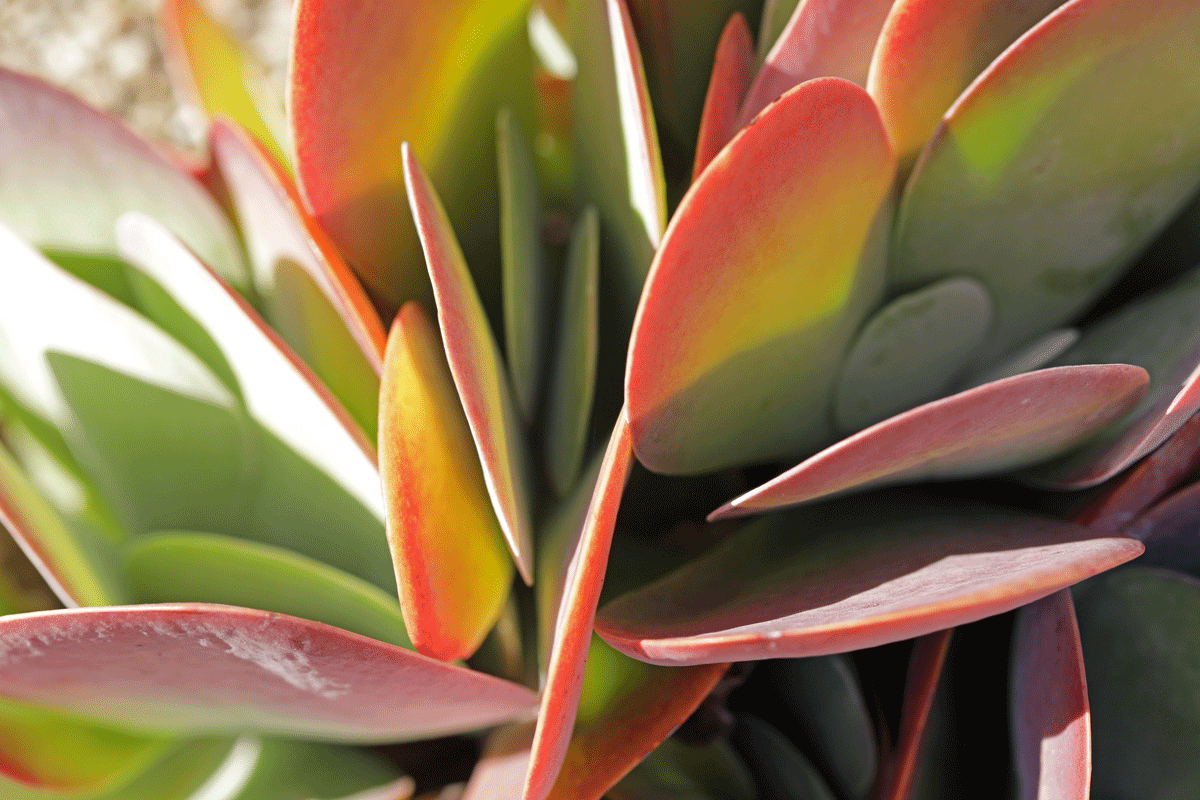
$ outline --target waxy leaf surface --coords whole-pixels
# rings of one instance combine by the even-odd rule
[[[172,230],[220,274],[240,289],[247,287],[246,271],[234,233],[217,205],[197,181],[173,165],[116,120],[94,110],[77,99],[34,78],[0,69],[0,146],[5,154],[0,171],[0,221],[33,245],[41,248],[109,256],[117,255],[113,224],[121,214],[134,210],[150,214]]]
[[[533,712],[537,699],[524,687],[421,656],[410,651],[318,623],[257,610],[198,604],[116,607],[15,615],[0,619],[0,683],[9,697],[139,731],[193,736],[237,731],[366,742],[428,737],[485,726]]]
[[[1110,286],[1124,268],[1182,207],[1200,182],[1200,78],[1193,59],[1200,46],[1200,7],[1188,0],[1071,0],[1004,52],[954,104],[920,158],[904,192],[893,237],[892,279],[903,285],[920,285],[947,275],[970,275],[988,287],[995,305],[995,322],[988,340],[993,357],[1071,319]],[[1113,125],[1112,120],[1137,120],[1137,125]]]
[[[764,800],[835,800],[835,796],[816,769],[786,736],[767,723],[753,716],[741,715],[732,734],[732,741],[742,755],[755,778],[760,797]]]
[[[298,180],[309,208],[373,291],[394,308],[409,299],[430,297],[417,239],[409,222],[400,148],[407,141],[431,171],[460,231],[489,227],[495,240],[494,121],[499,107],[507,106],[524,119],[532,115],[532,57],[527,40],[525,0],[424,0],[398,3],[386,0],[298,0],[292,41],[289,114],[296,151]]]
[[[461,800],[506,800],[520,796],[526,775],[535,724],[530,721],[501,726],[488,735],[483,751],[473,770]]]
[[[528,486],[529,474],[524,438],[500,352],[464,259],[441,202],[407,144],[401,148],[409,199],[437,302],[438,320],[450,369],[477,448],[488,492],[518,569],[527,584],[532,583],[533,558]]]
[[[1162,566],[1195,574],[1200,563],[1200,549],[1197,545],[1200,537],[1200,484],[1193,483],[1163,498],[1127,526],[1125,532],[1143,542],[1147,549],[1139,563],[1148,566]]]
[[[282,98],[275,96],[264,68],[235,36],[212,18],[199,0],[166,0],[159,7],[157,18],[168,66],[171,71],[174,85],[184,90],[187,96],[208,115],[232,119],[268,148],[279,163],[288,163],[288,156],[282,144],[286,135],[286,128]]]
[[[957,97],[1002,51],[1054,9],[1063,4],[1063,0],[896,0],[881,31],[872,57],[867,88],[877,102],[901,164],[910,166]]]
[[[876,797],[880,800],[904,800],[910,796],[918,765],[918,759],[948,651],[953,629],[947,629],[923,636],[914,643],[906,682],[897,744],[883,768]]]
[[[565,554],[566,571],[553,629],[553,639],[523,796],[524,800],[544,800],[550,793],[567,755],[583,689],[589,644],[621,497],[632,465],[632,449],[627,418],[622,410],[610,438],[598,475],[581,532]]]
[[[731,501],[710,515],[710,520],[779,507],[865,487],[935,478],[961,478],[1002,472],[1042,461],[1070,450],[1131,410],[1143,396],[1148,378],[1143,369],[1127,365],[1098,365],[1052,368],[999,381],[920,406],[871,427],[824,450],[767,483]]]
[[[737,132],[737,115],[753,77],[754,61],[753,44],[747,22],[742,14],[736,14],[730,18],[723,31],[715,55],[712,73],[701,116],[692,176],[694,181],[709,163]]]
[[[747,768],[726,740],[722,739],[702,747],[683,744],[675,737],[666,740],[608,792],[607,796],[613,800],[678,800],[683,797],[692,800],[754,800],[757,796],[755,787]]]
[[[377,418],[378,378],[385,341],[383,327],[365,292],[325,235],[305,211],[288,175],[258,145],[235,127],[218,119],[211,128],[211,148],[236,211],[249,255],[252,279],[270,323],[347,409],[368,437],[374,439]]]
[[[1195,623],[1200,610],[1200,583],[1194,578],[1165,570],[1135,567],[1107,574],[1076,589],[1075,598],[1091,714],[1093,754],[1092,796],[1126,800],[1150,797],[1191,797],[1200,792],[1200,700],[1194,691],[1200,662],[1200,634]]]
[[[464,658],[476,650],[499,616],[509,592],[513,568],[488,492],[471,436],[436,329],[418,303],[406,303],[393,324],[385,364],[380,401],[380,467],[388,518],[387,528],[405,620],[418,651],[445,660]]]
[[[884,493],[764,518],[676,572],[607,604],[596,618],[596,631],[616,648],[642,660],[667,665],[817,655],[869,647],[920,635],[1007,611],[1138,556],[1144,548],[1136,540],[1059,521],[968,505],[955,507],[944,500],[906,500],[903,495]]]
[[[863,90],[838,78],[813,80],[782,97],[711,162],[681,202],[656,258],[642,298],[630,346],[625,397],[639,461],[657,472],[692,473],[814,450],[831,437],[827,410],[843,351],[881,292],[887,197],[893,174],[893,156],[872,101]]]
[[[1012,644],[1011,693],[1010,698],[1013,744],[1021,800],[1086,800],[1089,796],[1092,750],[1087,685],[1077,623],[1070,591],[1062,590],[1019,610]]]
[[[893,0],[802,0],[795,8],[788,22],[768,53],[749,90],[739,115],[739,127],[749,123],[759,112],[789,89],[807,80],[823,77],[839,77],[866,88],[871,57]]]
[[[1078,452],[1030,472],[1031,479],[1058,488],[1087,488],[1110,478],[1164,442],[1200,408],[1200,276],[1196,271],[1160,293],[1132,304],[1087,330],[1079,342],[1056,359],[1057,364],[1109,363],[1120,362],[1144,367],[1150,375],[1150,386],[1137,408]]]

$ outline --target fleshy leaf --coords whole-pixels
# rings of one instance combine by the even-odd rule
[[[596,618],[596,631],[615,648],[642,660],[665,665],[816,655],[847,651],[909,638],[1010,610],[1136,557],[1144,550],[1137,540],[1064,522],[965,504],[956,507],[945,500],[905,500],[903,495],[884,493],[771,516],[756,522],[693,562],[660,580],[608,603]]]
[[[295,144],[298,180],[309,208],[373,291],[394,308],[410,299],[430,297],[418,243],[409,219],[400,149],[406,141],[429,168],[451,211],[456,230],[463,232],[487,229],[480,239],[495,241],[494,123],[498,109],[507,105],[522,119],[533,118],[532,55],[528,43],[525,0],[418,0],[403,3],[353,0],[298,0],[292,41],[289,115]]]
[[[226,117],[235,121],[268,148],[279,163],[288,163],[288,157],[281,143],[287,137],[282,98],[272,97],[265,70],[234,35],[214,20],[197,0],[166,0],[159,7],[157,20],[174,85],[183,90],[207,115]]]
[[[380,401],[380,467],[388,513],[388,534],[405,620],[415,646],[422,653],[448,661],[473,654],[499,616],[509,592],[514,569],[488,494],[471,435],[435,328],[418,303],[406,303],[393,324],[385,364]]]
[[[879,36],[871,62],[867,87],[878,104],[901,163],[907,170],[956,98],[1002,51],[1054,9],[1063,4],[1063,0],[896,0]]]
[[[217,778],[225,778],[224,786],[235,785],[229,774],[236,773],[238,790],[229,800],[363,800],[408,800],[415,788],[414,780],[400,774],[396,767],[375,755],[360,749],[334,744],[280,740],[265,740],[243,736],[235,744],[221,771],[216,772],[208,785],[218,784]],[[197,798],[207,796],[199,792]]]
[[[1125,532],[1143,542],[1148,550],[1139,563],[1148,566],[1163,566],[1194,573],[1200,565],[1200,550],[1197,546],[1197,540],[1200,533],[1200,484],[1193,483],[1169,495],[1154,505],[1125,528]]]
[[[137,603],[198,602],[242,606],[291,615],[320,622],[402,647],[411,647],[398,603],[378,587],[323,563],[283,549],[232,537],[205,533],[171,532],[139,537],[124,550],[124,571],[132,600]]]
[[[914,643],[905,688],[897,747],[883,768],[876,796],[881,800],[904,800],[909,797],[918,765],[918,758],[938,685],[943,669],[953,629],[947,629],[923,636]]]
[[[175,167],[116,120],[89,107],[69,94],[29,77],[0,68],[0,146],[6,152],[0,178],[0,222],[10,227],[23,239],[40,248],[108,256],[117,255],[113,224],[123,212],[140,211],[151,215],[172,230],[220,274],[241,290],[247,287],[247,274],[234,233],[216,204],[196,180]]]
[[[532,421],[539,397],[546,326],[546,290],[547,278],[542,250],[541,205],[533,159],[524,134],[510,112],[502,110],[497,119],[497,145],[500,192],[500,222],[506,354],[515,398],[523,420],[528,424]]]
[[[822,451],[765,484],[737,498],[709,515],[712,520],[804,502],[833,494],[873,486],[931,479],[963,478],[1003,472],[1036,463],[1069,451],[1130,411],[1143,396],[1148,379],[1144,369],[1118,364],[1051,368],[995,382],[920,406],[869,428]]]
[[[1076,522],[1112,530],[1121,530],[1143,511],[1200,466],[1200,416],[1194,416],[1163,444],[1107,488],[1076,516]]]
[[[892,300],[869,319],[847,354],[837,386],[834,403],[835,418],[840,430],[851,433],[943,395],[955,378],[964,370],[973,352],[985,340],[991,321],[991,303],[985,288],[976,281],[965,278],[950,278]]]
[[[6,655],[0,671],[4,693],[12,698],[142,732],[199,735],[237,731],[368,742],[427,737],[480,727],[532,712],[537,699],[522,687],[319,623],[256,610],[198,604],[115,607],[14,615],[0,619],[0,651]]]
[[[615,244],[618,273],[614,276],[620,302],[633,308],[666,223],[665,192],[662,163],[641,60],[623,0],[570,0],[569,7],[572,42],[579,69],[572,89],[576,162],[583,191],[599,208],[607,237]]]
[[[1057,364],[1076,364],[1121,362],[1145,367],[1151,377],[1148,391],[1135,410],[1080,451],[1031,471],[1031,480],[1058,488],[1087,488],[1110,478],[1161,444],[1200,409],[1200,277],[1198,270],[1160,293],[1131,304],[1087,330],[1080,341],[1056,360]]]
[[[170,740],[144,737],[76,720],[71,717],[0,699],[0,776],[34,788],[63,793],[93,793],[126,782],[170,746]]]
[[[731,17],[723,30],[715,56],[712,73],[701,116],[692,176],[693,182],[717,154],[733,137],[738,130],[737,115],[752,79],[754,64],[753,42],[745,17],[738,13]]]
[[[1092,796],[1128,800],[1149,797],[1192,797],[1200,793],[1200,752],[1200,703],[1195,692],[1197,665],[1200,661],[1200,637],[1195,623],[1200,613],[1200,582],[1188,576],[1162,570],[1136,567],[1113,572],[1078,588],[1075,597],[1091,713],[1093,753]]]
[[[554,362],[553,381],[548,398],[545,439],[547,471],[553,486],[560,495],[565,495],[577,480],[587,443],[595,388],[599,341],[599,218],[594,207],[589,206],[584,211],[576,225],[571,241],[560,304],[559,332]]]
[[[788,22],[769,51],[747,94],[738,118],[739,127],[746,125],[768,105],[794,86],[811,79],[823,77],[839,77],[865,88],[872,54],[893,0],[803,0],[795,8]]]
[[[995,319],[987,356],[994,356],[1066,322],[1096,299],[1183,206],[1200,183],[1200,75],[1194,68],[1194,54],[1200,46],[1200,8],[1188,0],[1071,0],[1004,52],[954,104],[923,153],[904,191],[893,236],[894,281],[916,286],[947,275],[970,275],[988,287],[994,303]],[[1138,120],[1138,125],[1112,125],[1122,119]],[[1162,91],[1146,92],[1145,86],[1162,86]]]
[[[785,736],[769,724],[755,717],[742,714],[733,733],[733,742],[747,762],[763,800],[837,800],[819,773]]]
[[[529,504],[529,471],[523,436],[503,361],[458,243],[438,197],[411,150],[405,145],[401,150],[411,206],[438,305],[438,319],[450,369],[478,451],[486,485],[503,532],[525,583],[532,584],[532,538]]]
[[[655,666],[631,659],[613,649],[594,635],[588,650],[578,713],[563,763],[549,797],[553,800],[596,800],[684,722],[709,693],[727,670],[728,664],[716,664],[678,669]]]
[[[589,644],[621,496],[632,465],[632,446],[627,418],[622,409],[609,441],[580,534],[563,558],[567,565],[563,591],[555,619],[550,657],[523,796],[524,800],[544,800],[549,794],[567,755],[584,681]]]
[[[380,521],[384,516],[373,449],[326,390],[250,308],[162,227],[143,215],[123,216],[118,225],[119,246],[126,259],[161,287],[208,332],[237,376],[247,410],[262,426],[316,466]]]
[[[894,166],[890,147],[871,99],[855,85],[832,77],[809,82],[781,98],[712,161],[681,202],[656,257],[642,297],[630,347],[626,383],[626,399],[638,459],[656,472],[691,473],[790,455],[822,445],[831,435],[827,412],[843,351],[882,291],[883,249],[889,216],[886,207]],[[798,364],[796,352],[807,354]]]
[[[1012,647],[1011,690],[1010,699],[1014,758],[1022,800],[1088,800],[1091,770],[1091,746],[1087,683],[1074,608],[1069,590],[1063,590],[1025,607],[1018,614]]]
[[[862,800],[867,797],[877,774],[877,746],[872,722],[851,660],[842,654],[814,658],[780,661],[775,676],[781,700],[803,730],[815,760],[840,796]]]
[[[978,372],[964,381],[963,388],[970,388],[1039,369],[1049,365],[1081,339],[1081,332],[1075,328],[1065,328],[1051,331],[1037,338],[1031,343],[1021,347],[998,363],[987,366],[982,372]]]
[[[726,741],[720,740],[704,747],[693,747],[682,743],[674,737],[665,741],[608,792],[607,796],[613,800],[745,800],[756,800],[756,790],[748,770]]]
[[[761,65],[789,22],[800,0],[765,0],[763,7],[756,48],[756,64]]]
[[[305,211],[290,179],[257,143],[221,119],[213,123],[210,146],[237,213],[250,258],[253,282],[262,301],[265,317],[348,410],[369,438],[374,439],[377,413],[378,378],[385,342],[383,327],[365,292],[326,236]]]
[[[509,800],[520,795],[525,779],[535,724],[531,722],[513,723],[499,727],[489,735],[482,754],[463,793],[462,800]]]

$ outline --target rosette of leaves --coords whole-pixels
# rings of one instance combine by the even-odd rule
[[[466,0],[397,3],[297,0],[286,104],[246,52],[191,0],[167,0],[162,34],[180,87],[212,116],[209,157],[200,164],[139,141],[118,123],[33,78],[0,72],[0,517],[62,609],[6,555],[0,642],[0,794],[16,798],[402,798],[465,779],[467,798],[895,798],[1014,793],[1027,798],[1191,797],[1200,788],[1196,548],[1200,328],[1196,190],[1200,185],[1200,5],[1187,0],[674,2]],[[990,764],[990,783],[962,767],[971,757]],[[469,768],[430,770],[463,754]]]

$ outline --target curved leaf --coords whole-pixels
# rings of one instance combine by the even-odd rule
[[[707,165],[738,131],[737,114],[751,82],[754,64],[753,42],[745,17],[736,12],[729,20],[722,32],[715,55],[712,73],[701,116],[692,174],[693,182],[697,179]]]
[[[762,800],[835,800],[835,796],[825,783],[820,774],[783,734],[767,723],[755,717],[742,714],[733,733],[733,740],[754,776]]]
[[[522,430],[500,353],[457,241],[439,198],[407,144],[401,150],[410,203],[437,300],[439,324],[448,362],[478,453],[489,495],[520,574],[528,585],[532,583],[532,535],[529,504],[529,469]]]
[[[436,330],[418,303],[405,304],[393,325],[386,356],[380,401],[380,466],[388,517],[388,534],[405,620],[418,651],[447,661],[463,658],[474,652],[499,617],[510,589],[513,566],[489,497],[477,454]]]
[[[0,619],[0,683],[8,697],[142,732],[199,735],[237,731],[367,742],[429,737],[481,727],[532,712],[537,699],[524,687],[427,658],[413,652],[314,622],[258,610],[199,604],[115,607],[14,615]]]
[[[1149,241],[1172,219],[1200,184],[1200,80],[1192,56],[1200,46],[1200,8],[1188,0],[1070,0],[1002,54],[953,105],[923,153],[904,192],[893,236],[894,281],[917,286],[947,275],[970,275],[988,287],[996,307],[988,358],[1069,321],[1109,287]],[[1138,119],[1138,125],[1112,125],[1122,119]]]
[[[1010,697],[1014,758],[1022,800],[1088,800],[1091,770],[1091,743],[1087,685],[1077,623],[1070,592],[1063,590],[1027,606],[1019,611],[1012,645],[1011,690]]]
[[[626,400],[638,459],[654,471],[691,473],[790,455],[823,444],[830,436],[827,410],[844,349],[881,292],[887,198],[894,170],[891,150],[870,97],[855,85],[833,78],[812,81],[790,92],[740,135],[712,162],[682,200],[657,255],[641,301],[630,347],[626,379]],[[809,354],[799,365],[796,352]]]
[[[634,657],[663,665],[818,655],[879,645],[962,624],[1017,607],[1138,556],[1144,548],[1136,540],[1063,522],[970,505],[954,506],[945,500],[911,501],[884,494],[764,518],[667,577],[605,605],[596,619],[596,631],[614,647]]]
[[[933,478],[960,478],[1004,472],[1067,452],[1128,413],[1143,396],[1148,378],[1143,369],[1125,364],[1050,368],[985,385],[920,406],[855,434],[807,460],[769,482],[733,500],[710,515],[712,520],[794,504],[856,489]]]

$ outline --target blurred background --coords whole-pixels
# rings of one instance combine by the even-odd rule
[[[197,111],[174,93],[168,82],[153,17],[159,0],[0,0],[0,65],[33,74],[64,87],[95,106],[117,114],[144,137],[195,153],[203,137],[203,121]],[[272,81],[284,85],[292,0],[200,0],[213,15],[236,33],[262,61]]]

